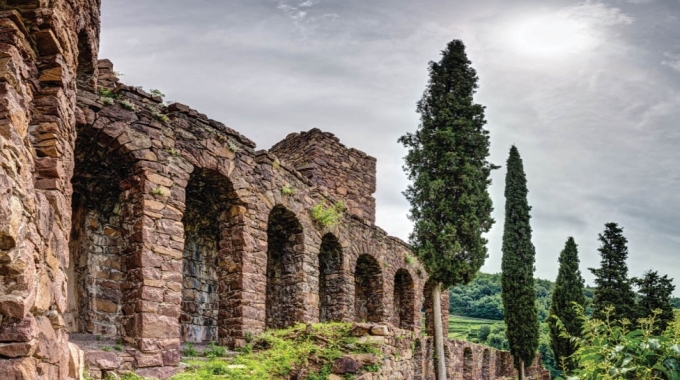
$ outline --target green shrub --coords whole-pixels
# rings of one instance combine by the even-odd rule
[[[131,111],[135,111],[136,110],[136,106],[131,102],[130,101],[125,99],[126,100],[123,100],[119,101],[119,104],[124,108]]]
[[[158,188],[153,188],[151,191],[151,195],[158,196],[167,196],[169,195],[167,190],[161,187],[156,187]]]
[[[123,350],[123,346],[121,344],[117,344],[113,346],[113,349],[117,351],[121,351]]]
[[[151,89],[150,92],[150,94],[163,98],[165,97],[165,93],[164,95],[160,90],[156,89]]]
[[[231,151],[235,153],[237,153],[241,150],[233,141],[229,140],[227,142],[227,148]]]
[[[205,348],[204,355],[207,357],[222,357],[226,356],[227,351],[225,347],[222,347],[217,345],[213,342],[212,341],[206,349]]]
[[[283,186],[281,190],[282,194],[287,195],[294,195],[297,193],[297,189],[291,185],[289,184],[287,184]]]
[[[628,328],[631,324],[629,320],[615,321],[609,320],[614,310],[611,306],[604,311],[605,320],[589,319],[584,316],[583,307],[577,307],[580,317],[584,321],[582,337],[570,337],[577,345],[577,350],[573,356],[578,364],[578,369],[566,379],[583,380],[636,379],[634,380],[680,379],[680,322],[676,320],[670,324],[665,333],[661,335],[653,335],[655,321],[662,310],[655,310],[652,316],[638,320],[640,328],[629,332]],[[559,321],[558,326],[562,327],[564,336],[569,338]]]
[[[105,345],[101,347],[101,350],[107,352],[111,351],[111,347],[107,345]]]
[[[99,87],[98,92],[100,96],[106,99],[115,99],[119,97],[119,95],[115,93],[111,89],[103,87]]]
[[[330,207],[326,207],[323,203],[319,203],[312,207],[311,212],[312,217],[315,221],[319,225],[324,228],[333,226],[337,224],[342,215],[345,210],[345,204],[341,201],[337,201],[334,205]]]
[[[185,347],[182,351],[182,355],[188,357],[197,357],[200,353],[195,349],[193,344],[191,343],[187,343],[186,342]]]

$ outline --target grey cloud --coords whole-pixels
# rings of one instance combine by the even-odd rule
[[[488,129],[492,132],[491,161],[504,165],[510,144],[518,144],[528,177],[539,278],[554,278],[557,258],[567,236],[574,236],[580,246],[584,276],[591,279],[586,267],[599,265],[597,236],[606,221],[616,221],[624,225],[631,247],[631,273],[640,274],[651,266],[680,279],[675,250],[679,243],[674,231],[680,226],[678,189],[679,169],[680,74],[672,68],[680,50],[680,5],[669,0],[644,4],[620,1],[573,1],[565,0],[510,2],[500,0],[466,1],[427,0],[419,3],[404,0],[348,1],[223,1],[198,0],[188,8],[183,0],[104,1],[101,56],[111,58],[127,83],[161,89],[169,98],[182,101],[254,139],[262,149],[269,147],[289,133],[316,127],[335,133],[344,143],[378,157],[377,224],[404,240],[411,230],[406,199],[400,194],[409,184],[401,168],[405,151],[396,138],[419,125],[415,105],[427,83],[427,62],[438,59],[439,52],[452,38],[463,38],[481,81],[476,100],[487,107]],[[499,271],[504,202],[503,193],[504,168],[493,173],[492,195],[497,223],[489,234],[489,256],[484,271]]]

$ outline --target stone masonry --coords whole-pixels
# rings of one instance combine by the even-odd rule
[[[100,0],[0,0],[0,379],[80,379],[83,360],[95,379],[120,370],[137,370],[140,374],[165,378],[176,372],[182,342],[214,342],[231,347],[243,347],[247,335],[304,322],[335,321],[382,324],[408,338],[411,360],[395,369],[406,379],[429,379],[427,362],[431,362],[431,349],[421,333],[421,309],[425,306],[428,331],[432,320],[426,272],[410,251],[408,245],[375,226],[375,158],[341,144],[334,135],[317,130],[291,134],[268,151],[256,149],[252,140],[182,104],[163,105],[161,98],[119,82],[110,61],[98,59]],[[85,355],[75,343],[78,336],[117,340],[125,346],[121,354],[88,349]],[[310,213],[317,204],[328,207],[341,201],[347,208],[336,224],[323,227]],[[453,359],[466,351],[458,343],[448,342],[451,372],[478,373]],[[471,356],[492,368],[502,353],[479,356],[478,349]],[[472,374],[464,379],[498,377]],[[445,309],[448,297],[441,297]]]

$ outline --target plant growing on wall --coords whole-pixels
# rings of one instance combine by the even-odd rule
[[[491,228],[494,221],[491,216],[492,202],[488,192],[491,171],[495,167],[488,161],[489,151],[489,133],[485,128],[484,107],[473,102],[473,96],[476,91],[478,78],[467,57],[464,44],[459,40],[453,40],[446,47],[439,62],[430,62],[430,78],[422,99],[417,103],[417,111],[421,117],[421,123],[415,133],[409,133],[398,140],[408,149],[404,168],[412,183],[404,193],[411,204],[410,219],[414,221],[414,231],[409,237],[414,250],[436,285],[432,287],[437,378],[441,380],[446,378],[440,298],[442,290],[456,284],[468,283],[483,264],[487,255],[486,240],[482,235]]]
[[[317,224],[324,228],[333,226],[337,224],[339,220],[342,216],[345,209],[344,201],[339,201],[331,206],[327,206],[322,202],[318,203],[312,207],[310,211],[312,217]]]
[[[297,193],[297,189],[291,185],[289,184],[287,184],[282,187],[281,191],[283,195],[294,195]]]

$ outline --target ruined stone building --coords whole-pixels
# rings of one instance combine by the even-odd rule
[[[111,61],[98,60],[100,0],[0,0],[0,379],[56,379],[79,378],[80,351],[73,337],[80,334],[121,339],[126,348],[122,353],[85,352],[85,359],[95,377],[122,368],[162,377],[172,373],[179,361],[182,342],[214,342],[231,347],[244,346],[246,335],[303,322],[358,321],[385,325],[408,339],[387,339],[386,347],[410,347],[410,356],[384,370],[385,378],[427,379],[432,377],[430,342],[421,335],[421,310],[428,277],[405,243],[375,226],[376,159],[344,145],[334,135],[317,130],[290,134],[269,150],[257,150],[252,140],[182,104],[163,105],[161,98],[118,82]],[[509,354],[462,342],[447,343],[451,378],[491,379],[512,375]],[[333,207],[341,202],[345,210],[338,222],[325,226],[312,216],[312,210]]]

